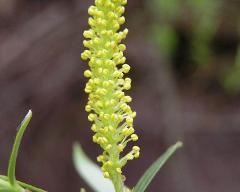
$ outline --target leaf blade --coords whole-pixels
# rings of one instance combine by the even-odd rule
[[[17,133],[12,150],[11,155],[9,160],[8,171],[8,175],[9,181],[12,186],[14,186],[16,182],[15,172],[16,166],[16,162],[20,145],[22,138],[27,127],[31,119],[32,115],[32,111],[30,109],[29,111],[21,123],[19,127],[20,127]]]
[[[168,150],[155,161],[147,170],[140,179],[135,187],[134,186],[133,192],[144,192],[155,176],[158,172],[172,155],[173,155],[175,151],[183,145],[182,142],[177,142],[176,144],[168,148]]]
[[[73,157],[74,165],[79,174],[86,182],[95,192],[115,192],[114,187],[110,180],[104,178],[102,172],[100,168],[87,157],[80,145],[80,144],[75,143],[73,147]]]

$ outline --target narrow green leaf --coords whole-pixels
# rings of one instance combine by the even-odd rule
[[[32,112],[30,109],[29,111],[22,122],[21,123],[19,127],[18,133],[17,133],[13,147],[9,162],[8,169],[8,176],[10,184],[13,186],[16,184],[16,179],[15,175],[16,163],[18,153],[20,144],[24,133],[26,128],[30,121],[32,116]]]
[[[25,183],[17,180],[18,185],[19,185],[24,188],[30,190],[32,192],[48,192],[46,191],[41,189]],[[0,180],[2,180],[8,182],[9,180],[7,176],[1,175],[0,176]]]
[[[110,180],[104,178],[102,172],[100,168],[87,157],[79,144],[74,144],[73,149],[73,159],[75,167],[79,174],[88,184],[95,192],[115,192],[113,185]]]
[[[182,147],[182,142],[177,142],[176,144],[172,146],[158,159],[150,166],[140,179],[136,186],[134,187],[133,192],[144,192],[153,179],[157,173],[163,166],[166,162],[174,153],[178,148]]]

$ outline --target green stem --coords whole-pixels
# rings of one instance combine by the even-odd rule
[[[20,144],[25,131],[27,126],[29,123],[31,119],[32,115],[32,111],[30,109],[29,111],[22,122],[21,123],[19,127],[12,150],[11,155],[9,160],[8,171],[8,175],[9,181],[12,186],[15,186],[17,183],[15,175],[16,163],[18,153]]]
[[[112,181],[115,189],[115,192],[124,192],[124,189],[122,180],[122,176],[123,175],[119,174],[115,176]]]

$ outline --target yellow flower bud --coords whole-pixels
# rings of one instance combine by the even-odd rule
[[[105,178],[109,178],[110,176],[108,172],[104,172],[103,174]]]
[[[131,137],[131,138],[133,141],[137,141],[138,140],[138,136],[136,134],[132,134]]]
[[[84,76],[88,78],[90,78],[92,76],[92,72],[90,70],[86,70],[85,72],[84,70]]]

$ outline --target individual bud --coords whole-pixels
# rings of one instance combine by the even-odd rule
[[[129,90],[131,87],[131,83],[129,82],[125,82],[123,87],[125,90]]]
[[[81,57],[83,60],[87,60],[91,55],[91,52],[89,50],[85,50],[81,55]]]
[[[127,28],[123,30],[123,34],[124,40],[129,32],[129,30]]]
[[[121,15],[125,12],[125,8],[122,6],[121,6],[117,8],[116,11],[119,15]]]
[[[109,18],[113,19],[117,17],[115,13],[111,11],[107,14],[108,18]]]
[[[89,70],[85,70],[84,72],[84,76],[88,78],[90,78],[92,76],[92,72]]]
[[[112,147],[111,143],[110,145],[109,143],[106,147],[106,150],[110,150]]]
[[[94,124],[91,126],[91,130],[94,132],[97,132],[97,128],[96,124]]]
[[[92,138],[93,142],[96,143],[97,143],[97,139],[98,140],[96,133]]]
[[[85,107],[85,111],[88,112],[90,112],[92,108],[91,107],[90,105],[86,105]]]
[[[126,120],[126,122],[128,125],[132,125],[133,123],[133,118],[131,117],[127,117]]]
[[[91,121],[97,120],[96,119],[96,115],[91,113],[88,115],[88,120]]]
[[[121,44],[118,46],[120,51],[125,51],[126,50],[126,46],[123,44]]]
[[[111,117],[112,120],[115,121],[119,118],[118,117],[117,114],[112,114]]]
[[[103,162],[104,160],[104,156],[103,155],[99,155],[97,158],[98,163],[99,162]]]
[[[97,101],[95,104],[96,107],[101,108],[103,107],[103,102],[101,101]]]
[[[110,132],[113,132],[114,129],[111,125],[108,127]]]
[[[93,46],[93,41],[91,40],[85,40],[84,39],[83,44],[86,48],[91,48],[92,44]]]
[[[134,155],[135,158],[138,158],[140,156],[140,152],[136,152]]]
[[[105,120],[109,120],[110,116],[109,114],[104,114],[103,117]]]
[[[96,22],[96,24],[103,27],[104,26],[106,26],[106,20],[101,18],[98,18]]]
[[[122,64],[126,62],[126,57],[121,57],[118,61],[117,63],[120,64]]]
[[[132,114],[132,118],[135,118],[136,117],[136,113],[135,110]]]
[[[109,81],[104,81],[103,84],[104,87],[107,88],[111,85],[110,84]]]
[[[105,178],[110,178],[110,176],[108,172],[104,172],[103,174]]]
[[[119,30],[120,27],[119,23],[115,22],[117,23],[114,23],[112,27],[115,29],[113,30]]]
[[[88,21],[88,24],[93,27],[94,25],[95,27],[96,23],[95,21],[91,16]]]
[[[94,6],[90,6],[88,10],[88,14],[92,16],[93,16],[96,10],[96,7]]]
[[[113,162],[112,161],[108,161],[104,164],[109,167],[113,166]]]
[[[128,136],[129,135],[129,131],[128,128],[124,128],[122,131],[122,133],[124,136]]]
[[[124,148],[124,145],[123,144],[119,144],[118,147],[119,152],[122,152]]]
[[[100,80],[99,78],[95,78],[94,77],[93,82],[95,85],[99,85],[101,81]]]
[[[121,76],[121,72],[117,70],[113,73],[113,77],[115,78],[119,78]]]
[[[125,102],[128,103],[132,101],[132,98],[129,96],[125,96],[121,99]]]
[[[121,174],[122,173],[121,168],[116,168],[116,171]]]
[[[123,16],[118,19],[118,23],[121,25],[125,23],[125,17]]]
[[[133,133],[135,132],[133,131],[135,131],[133,127],[130,127],[129,130],[129,135]]]
[[[128,64],[124,64],[122,67],[122,71],[125,73],[128,73],[130,70],[130,66]]]
[[[127,0],[121,0],[121,4],[124,5],[126,5],[127,4]]]
[[[127,160],[133,160],[134,158],[134,156],[133,155],[129,153],[129,154],[126,155]]]
[[[92,89],[92,87],[87,85],[84,90],[86,93],[91,93]]]
[[[120,91],[117,91],[113,94],[118,98],[120,98],[124,96],[124,92]]]
[[[137,141],[138,140],[138,136],[136,134],[132,134],[131,137],[131,138],[133,141]]]
[[[139,150],[141,149],[137,146],[133,146],[132,150],[135,152],[141,151]]]
[[[107,60],[106,63],[107,66],[110,67],[115,67],[115,63],[111,60]]]
[[[103,69],[102,74],[103,72],[103,75],[107,76],[109,74],[109,70],[107,69]]]
[[[118,83],[119,85],[123,85],[125,81],[122,79],[118,79]]]
[[[90,29],[91,30],[88,30],[84,31],[83,36],[86,38],[93,38],[94,36],[94,31]]]
[[[103,133],[106,134],[108,133],[109,129],[108,127],[104,127],[103,129]]]

